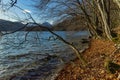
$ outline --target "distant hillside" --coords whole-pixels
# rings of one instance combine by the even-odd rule
[[[43,26],[51,28],[53,31],[76,31],[85,30],[87,25],[86,25],[85,21],[86,22],[84,17],[82,16],[78,16],[73,18],[68,18],[68,19],[61,21],[63,22],[58,23],[52,27],[52,25],[50,23],[46,22],[40,25],[44,25]],[[15,31],[25,26],[23,25],[25,24],[23,24],[20,22],[13,22],[5,20],[0,19],[0,31]],[[46,30],[37,26],[33,25],[30,25],[28,26],[22,30],[29,31],[46,31]]]
[[[25,25],[20,22],[13,22],[5,20],[0,19],[0,31],[14,31],[19,29],[23,27],[25,27],[23,26]]]
[[[23,30],[28,31],[46,31],[46,29],[39,27],[41,26],[39,26],[33,25],[29,25]],[[50,23],[46,22],[44,22],[44,23],[40,25],[43,27],[44,26],[45,27],[52,28],[52,25]]]
[[[26,26],[24,30],[27,31],[46,31],[46,29],[42,28],[39,26],[32,24],[28,25],[27,28]],[[44,24],[39,24],[43,27],[44,26],[45,27],[52,28],[52,25],[48,23],[45,22]]]
[[[61,30],[59,31],[76,31],[85,30],[87,25],[86,24],[85,18],[82,16],[76,16],[78,17],[70,18],[69,18],[59,23],[52,28],[53,30],[57,31]]]
[[[28,31],[46,31],[46,29],[42,28],[39,26],[34,26],[30,27],[27,27],[23,30]]]

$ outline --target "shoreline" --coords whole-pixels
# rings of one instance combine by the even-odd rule
[[[53,55],[49,55],[39,61],[39,62],[44,61],[45,61],[43,65],[39,66],[38,68],[32,69],[29,70],[24,73],[24,75],[17,75],[17,74],[10,77],[10,80],[23,80],[21,79],[30,80],[28,79],[33,80],[40,80],[38,79],[43,80],[55,80],[57,76],[58,76],[60,71],[64,68],[67,63],[69,63],[75,59],[76,59],[76,57],[74,53],[72,52],[70,53],[61,54],[60,56]],[[80,50],[83,51],[85,50]]]

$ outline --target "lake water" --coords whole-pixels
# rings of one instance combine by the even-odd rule
[[[23,73],[25,69],[26,70],[27,70],[35,68],[41,65],[43,63],[41,62],[36,62],[38,61],[43,58],[44,58],[46,54],[54,55],[55,54],[59,56],[64,54],[64,56],[68,56],[67,55],[63,53],[74,53],[68,46],[61,41],[57,40],[55,36],[48,32],[43,31],[41,32],[29,32],[31,33],[25,32],[18,32],[11,34],[10,34],[0,37],[0,79],[7,80],[8,77],[18,73]],[[85,48],[86,47],[85,45],[80,43],[80,40],[83,38],[88,38],[89,33],[87,31],[83,31],[77,32],[71,31],[67,32],[63,31],[58,31],[54,33],[56,33],[61,36],[66,40],[70,42],[72,42],[81,50]]]

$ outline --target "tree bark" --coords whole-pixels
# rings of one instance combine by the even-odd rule
[[[115,2],[118,6],[120,10],[120,0],[113,0],[113,2]]]
[[[103,23],[104,27],[105,34],[108,39],[111,40],[112,40],[112,38],[110,28],[107,23],[107,20],[105,15],[107,15],[105,13],[104,6],[102,6],[104,8],[102,9],[99,2],[101,1],[101,3],[103,5],[104,5],[103,2],[103,0],[100,0],[100,1],[98,0],[97,1],[97,5],[100,12]]]

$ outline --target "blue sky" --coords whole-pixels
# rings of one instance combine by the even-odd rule
[[[41,23],[46,22],[48,22],[52,24],[53,22],[53,20],[52,19],[44,20],[42,17],[42,15],[45,15],[43,14],[41,14],[41,20],[39,15],[39,18],[37,15],[36,17],[36,12],[34,12],[38,9],[36,9],[31,5],[36,4],[31,0],[18,0],[17,4],[15,5],[19,6],[24,10],[28,12],[33,16],[36,21]],[[26,14],[24,13],[23,12],[23,11],[18,9],[14,7],[10,9],[8,10],[10,11],[3,12],[0,8],[0,19],[11,20],[11,21],[22,20],[26,18]],[[10,1],[11,0],[2,0],[6,3]]]

